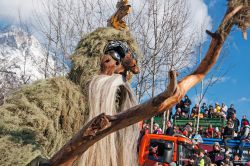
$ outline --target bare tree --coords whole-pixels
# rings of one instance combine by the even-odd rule
[[[68,67],[67,63],[69,63],[68,58],[73,52],[79,40],[87,33],[98,27],[102,26],[106,26],[108,16],[110,16],[113,10],[103,12],[103,4],[107,4],[105,0],[99,0],[95,1],[87,0],[81,0],[77,1],[73,0],[44,0],[42,1],[37,1],[35,4],[38,6],[34,12],[34,18],[38,26],[35,27],[40,33],[42,37],[45,42],[41,43],[46,47],[46,59],[53,57],[56,61],[54,68],[54,76],[57,76],[61,74],[65,75]],[[44,67],[46,71],[49,65],[47,60]],[[47,72],[45,73],[45,79],[47,76]],[[108,8],[114,8],[113,6],[111,7]]]
[[[143,57],[138,61],[141,65],[140,75],[139,73],[134,81],[138,83],[135,87],[135,90],[140,102],[148,98],[154,97],[157,94],[166,86],[168,77],[166,73],[170,70],[175,70],[180,71],[189,65],[194,46],[194,38],[185,36],[185,31],[189,24],[189,11],[185,0],[181,2],[173,0],[169,1],[157,1],[149,0],[151,1],[146,1],[134,16],[136,18],[131,24],[131,30],[137,35],[135,35],[142,51]],[[153,125],[153,117],[151,120],[151,132]]]
[[[163,65],[168,66],[175,64],[173,67],[168,67],[168,70],[172,68],[177,69],[184,68],[183,61],[187,62],[190,57],[190,48],[192,48],[192,38],[186,36],[184,30],[188,24],[189,17],[188,14],[189,13],[185,0],[183,3],[176,0],[166,1],[155,1],[151,0],[146,2],[136,9],[128,20],[130,24],[131,31],[139,42],[143,55],[142,59],[139,60],[142,66],[141,74],[136,78],[136,82],[140,82],[136,88],[136,92],[140,101],[146,96],[151,97],[152,95],[153,87],[165,81],[166,86],[166,73],[164,78],[159,79],[160,72],[165,72],[165,70],[159,70]],[[39,25],[38,29],[46,40],[43,44],[46,46],[47,56],[52,56],[57,59],[62,66],[64,66],[67,59],[73,52],[78,42],[82,36],[96,28],[106,26],[108,17],[113,13],[115,6],[112,1],[100,0],[93,1],[89,0],[73,1],[75,0],[64,0],[58,1],[44,0],[36,10],[34,13],[35,19]],[[159,92],[159,88],[155,90]],[[105,7],[107,10],[103,10]],[[156,66],[152,68],[151,66]]]

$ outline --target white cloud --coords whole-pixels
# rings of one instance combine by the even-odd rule
[[[216,0],[210,0],[209,5],[208,4],[209,8],[210,8],[214,7],[216,3]]]
[[[237,101],[242,102],[250,102],[250,98],[244,97],[242,97]]]
[[[226,82],[231,79],[229,78],[231,77],[214,77],[206,79],[203,81],[205,87],[206,86],[212,85],[216,83],[217,84]]]
[[[32,13],[40,7],[38,7],[41,3],[45,1],[46,0],[1,0],[0,3],[0,17],[5,18],[3,17],[8,18],[16,20],[18,20],[18,15],[19,11],[21,12],[22,16],[25,20],[29,20],[32,15]],[[205,27],[211,27],[210,23],[211,19],[207,11],[207,6],[203,0],[188,0],[187,2],[191,12],[190,12],[194,28],[198,26],[196,25],[200,25],[204,23],[205,23]],[[106,0],[100,2],[103,3],[103,4],[104,9],[106,7],[110,8],[114,7],[117,1],[115,0]],[[144,4],[145,0],[140,1],[136,0],[131,0],[129,1],[133,8],[140,8]],[[92,0],[91,3],[95,3],[99,0]],[[55,1],[53,0],[48,0],[51,1]],[[78,1],[74,1],[72,2],[76,2]],[[166,0],[161,0],[164,1]]]
[[[188,1],[189,5],[191,21],[191,28],[194,30],[196,30],[196,32],[201,33],[201,31],[203,32],[202,39],[204,40],[206,35],[205,34],[205,30],[203,29],[208,29],[209,31],[212,27],[211,21],[211,17],[208,14],[208,7],[203,0],[190,0]],[[199,38],[198,40],[200,40]]]
[[[30,18],[33,8],[34,10],[34,5],[33,0],[1,0],[0,3],[0,16],[1,18],[5,18],[10,19],[17,22],[19,15],[20,12],[22,16],[25,20],[28,20]]]

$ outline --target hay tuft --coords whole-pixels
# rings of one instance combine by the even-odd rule
[[[238,6],[242,5],[244,6],[242,10],[234,17],[233,21],[241,30],[243,34],[244,39],[247,39],[247,28],[249,28],[250,26],[250,0],[228,0],[228,6],[229,10],[230,10]]]
[[[39,81],[29,86],[25,86],[15,92],[7,99],[5,103],[0,109],[0,117],[1,121],[0,126],[0,165],[25,165],[38,155],[41,155],[45,157],[50,157],[70,139],[81,127],[87,117],[85,113],[86,102],[85,97],[81,92],[79,87],[69,80],[65,78],[52,78],[54,79]]]
[[[123,31],[117,30],[113,28],[98,28],[98,29],[87,35],[79,42],[75,52],[71,57],[72,63],[72,69],[70,73],[69,74],[69,78],[74,82],[82,87],[86,87],[86,85],[94,75],[98,74],[100,70],[100,59],[103,54],[104,54],[104,50],[107,43],[112,40],[118,40],[122,41],[127,42],[128,46],[139,55],[140,55],[137,45],[134,39],[131,34],[127,31]]]

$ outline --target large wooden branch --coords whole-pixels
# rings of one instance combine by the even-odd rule
[[[57,153],[51,158],[50,163],[51,165],[56,166],[60,165],[65,166],[72,165],[88,148],[101,139],[109,134],[136,123],[143,120],[148,119],[153,116],[157,114],[161,113],[170,108],[180,101],[187,91],[195,85],[202,80],[216,62],[218,58],[222,48],[224,42],[234,24],[230,20],[235,14],[241,10],[242,6],[240,6],[232,10],[227,12],[221,24],[218,29],[215,33],[207,32],[212,38],[210,45],[205,57],[195,71],[191,74],[187,76],[177,83],[176,78],[176,72],[172,71],[170,73],[170,79],[168,87],[164,92],[144,103],[131,108],[125,111],[113,116],[102,114],[96,117],[89,122]]]

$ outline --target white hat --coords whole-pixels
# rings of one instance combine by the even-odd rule
[[[220,146],[219,142],[215,142],[214,145],[216,145]]]
[[[159,127],[159,124],[156,123],[153,125]]]

